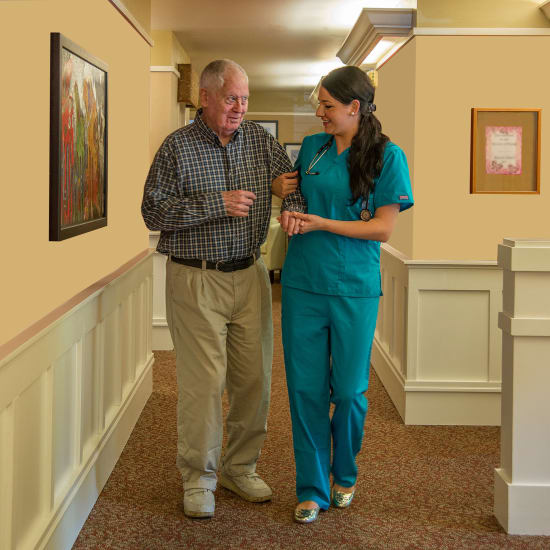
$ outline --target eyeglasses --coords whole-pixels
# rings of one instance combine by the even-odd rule
[[[236,97],[238,96],[229,95],[224,98],[225,103],[232,106],[236,104],[238,101],[243,106],[247,105],[248,101],[248,96]]]

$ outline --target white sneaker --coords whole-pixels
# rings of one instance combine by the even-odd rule
[[[213,492],[211,490],[204,488],[192,488],[184,491],[184,514],[189,517],[198,518],[209,518],[213,517],[215,509],[215,500]]]
[[[237,476],[230,476],[221,472],[218,480],[221,486],[235,493],[245,500],[252,502],[263,502],[272,499],[272,491],[268,485],[255,473],[249,473]]]

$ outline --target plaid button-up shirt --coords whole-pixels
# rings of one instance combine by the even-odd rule
[[[203,121],[199,110],[193,124],[181,128],[169,135],[162,144],[155,157],[146,180],[141,211],[146,225],[151,230],[161,230],[157,252],[184,258],[193,258],[213,261],[238,259],[250,256],[266,239],[271,211],[271,181],[282,173],[292,171],[292,166],[281,145],[259,125],[251,121],[243,121],[226,146],[222,145],[218,137]],[[256,197],[247,217],[227,216],[221,192],[232,190],[246,190],[254,192]],[[302,198],[296,193],[298,203]]]

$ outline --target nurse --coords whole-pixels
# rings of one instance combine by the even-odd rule
[[[356,456],[361,448],[367,403],[364,393],[368,385],[371,349],[381,292],[380,269],[380,243],[389,240],[399,212],[411,207],[413,203],[407,160],[402,150],[381,132],[381,124],[374,115],[374,89],[365,73],[356,67],[342,67],[331,72],[323,79],[316,114],[322,121],[325,132],[304,138],[295,168],[299,171],[301,192],[307,203],[307,213],[288,211],[284,200],[280,220],[282,228],[292,237],[282,273],[282,331],[286,372],[292,422],[298,504],[293,517],[298,523],[309,523],[317,519],[320,509],[326,510],[331,505],[342,509],[352,504],[357,476]],[[331,402],[334,406],[332,420],[328,414]]]

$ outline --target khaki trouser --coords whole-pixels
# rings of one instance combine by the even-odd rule
[[[266,432],[266,423],[269,404],[273,345],[273,332],[271,308],[271,288],[266,267],[261,259],[248,268],[228,273],[191,267],[172,262],[169,258],[166,265],[166,303],[168,323],[175,347],[178,389],[178,444],[177,465],[182,475],[185,489],[196,488],[215,489],[222,445],[223,425],[221,398],[226,385],[230,406],[226,421],[228,438],[221,469],[231,476],[254,472]]]

